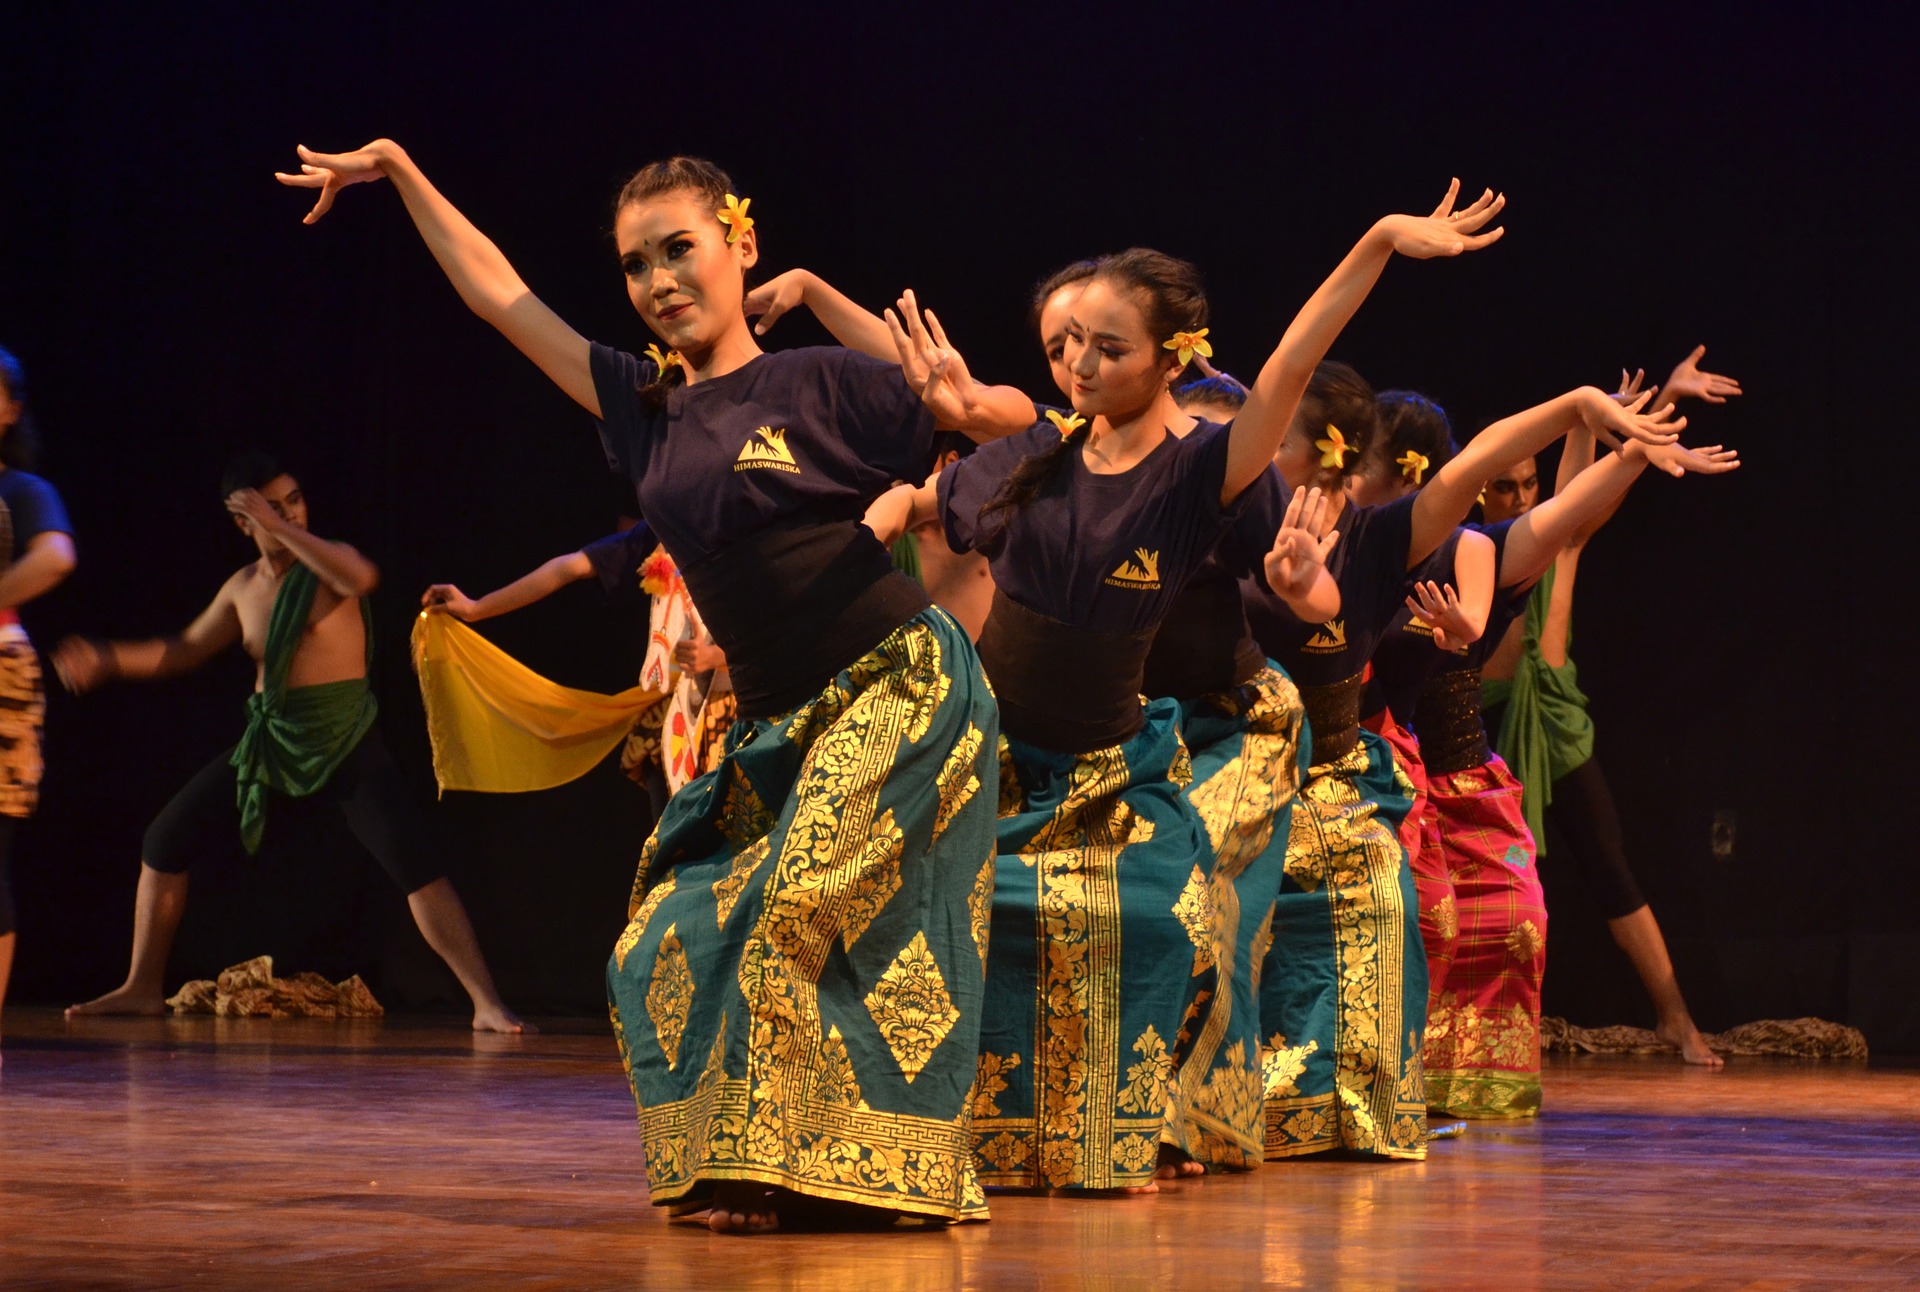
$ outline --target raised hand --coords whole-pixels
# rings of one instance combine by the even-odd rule
[[[1624,366],[1621,371],[1621,384],[1612,397],[1618,403],[1624,406],[1631,403],[1641,395],[1645,376],[1645,369],[1636,369],[1630,379]],[[1656,386],[1644,392],[1650,395],[1657,392],[1660,387]]]
[[[247,531],[250,537],[256,528],[270,531],[283,524],[282,519],[262,494],[251,488],[237,490],[226,498],[225,505],[230,514],[240,517],[247,522]]]
[[[320,192],[315,204],[303,219],[304,224],[314,224],[330,209],[339,190],[349,185],[385,179],[384,150],[388,140],[375,141],[357,150],[341,154],[318,153],[301,145],[295,149],[302,162],[299,174],[276,172],[274,177],[283,185],[299,188],[318,188]]]
[[[949,341],[939,321],[930,310],[922,311],[912,290],[907,289],[893,308],[885,310],[885,320],[898,352],[903,375],[943,426],[967,425],[977,413],[980,392],[963,359]]]
[[[69,636],[60,642],[52,653],[52,662],[58,677],[70,692],[77,695],[86,693],[114,676],[112,661],[96,642],[83,637]]]
[[[1636,445],[1637,449],[1653,467],[1675,477],[1690,473],[1699,474],[1720,474],[1736,470],[1740,465],[1737,451],[1721,445],[1692,448],[1676,443],[1663,445]]]
[[[1669,399],[1696,398],[1711,404],[1724,404],[1729,396],[1740,396],[1742,392],[1739,382],[1732,378],[1704,371],[1698,366],[1706,351],[1705,345],[1698,345],[1670,374],[1666,387]]]
[[[758,318],[754,328],[755,335],[765,335],[783,314],[805,304],[806,288],[809,271],[800,268],[783,272],[747,293],[743,301],[744,312],[750,318]]]
[[[1451,651],[1462,648],[1476,639],[1478,634],[1466,617],[1455,589],[1451,584],[1441,585],[1429,581],[1414,584],[1414,595],[1406,597],[1406,604],[1415,617],[1432,629],[1434,643],[1440,650]]]
[[[463,621],[471,622],[475,617],[479,604],[461,592],[454,584],[436,584],[430,586],[422,595],[422,606],[426,611],[450,614]]]
[[[1627,438],[1651,445],[1672,444],[1688,421],[1684,416],[1676,416],[1672,404],[1651,413],[1643,411],[1652,396],[1652,391],[1643,391],[1624,406],[1596,388],[1588,387],[1579,402],[1579,413],[1585,425],[1598,437],[1614,444]]]
[[[1460,211],[1453,210],[1459,191],[1459,179],[1451,181],[1446,195],[1430,216],[1397,215],[1386,217],[1377,227],[1391,238],[1393,250],[1398,254],[1419,259],[1453,256],[1490,246],[1504,235],[1503,225],[1480,232],[1505,206],[1505,196],[1488,189],[1474,203]]]
[[[1296,488],[1285,513],[1273,546],[1264,559],[1265,575],[1275,593],[1288,601],[1303,597],[1311,590],[1339,536],[1330,526],[1326,496],[1317,488]]]

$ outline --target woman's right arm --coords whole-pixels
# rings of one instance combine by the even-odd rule
[[[276,173],[276,179],[288,186],[320,189],[319,198],[303,222],[313,224],[329,210],[340,188],[386,178],[394,184],[424,241],[468,307],[499,330],[572,398],[598,418],[602,413],[589,367],[589,343],[531,292],[498,248],[437,190],[398,144],[382,138],[348,154],[322,154],[300,146],[301,174]]]
[[[466,597],[454,584],[434,584],[423,594],[422,605],[427,611],[448,613],[466,622],[474,622],[514,611],[541,600],[567,585],[593,576],[592,561],[584,551],[575,551],[552,559],[511,583],[475,599]]]

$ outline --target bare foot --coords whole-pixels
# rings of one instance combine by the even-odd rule
[[[774,1191],[759,1183],[726,1181],[716,1185],[707,1227],[713,1232],[749,1234],[769,1232],[779,1229],[779,1219],[774,1206]]]
[[[1171,1180],[1203,1177],[1207,1172],[1207,1165],[1194,1159],[1182,1150],[1170,1144],[1162,1143],[1158,1150],[1158,1160],[1155,1175],[1158,1180]]]
[[[490,1032],[510,1034],[537,1033],[538,1028],[524,1022],[502,1003],[477,1007],[472,1022],[472,1030],[476,1032]]]
[[[1061,1198],[1118,1198],[1157,1194],[1160,1190],[1157,1181],[1143,1185],[1108,1188],[1069,1188],[1051,1187],[1045,1190],[1045,1196]]]
[[[68,1007],[64,1016],[69,1019],[87,1016],[159,1016],[168,1012],[163,994],[158,988],[137,987],[129,984],[89,1001]]]
[[[1662,1020],[1656,1027],[1655,1034],[1658,1039],[1678,1049],[1686,1063],[1715,1068],[1724,1066],[1724,1059],[1712,1050],[1690,1018],[1682,1017],[1678,1019]]]

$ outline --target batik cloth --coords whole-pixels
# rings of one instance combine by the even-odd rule
[[[974,1171],[968,1116],[978,1050],[997,797],[997,708],[970,642],[947,613],[919,613],[792,712],[739,724],[722,763],[675,794],[643,851],[629,919],[607,966],[612,1020],[638,1108],[651,1198],[656,1205],[707,1198],[717,1180],[757,1181],[810,1195],[950,1220],[985,1216],[984,1198]]]
[[[1521,808],[1522,787],[1497,754],[1487,765],[1430,778],[1429,793],[1458,914],[1456,943],[1445,983],[1432,994],[1424,1056],[1428,1106],[1453,1117],[1530,1117],[1540,1110],[1540,1024],[1547,918],[1534,848]]]
[[[19,818],[31,816],[36,808],[44,767],[41,742],[46,702],[40,663],[34,647],[18,621],[0,622],[0,815]]]
[[[1396,830],[1410,806],[1410,787],[1382,738],[1363,728],[1357,745],[1345,755],[1310,768],[1294,805],[1283,878],[1261,979],[1267,1158],[1272,1159],[1338,1148],[1392,1158],[1422,1159],[1426,1152],[1425,1094],[1420,1057],[1428,981],[1412,873]]]
[[[1459,930],[1459,909],[1452,878],[1442,847],[1439,817],[1430,796],[1428,774],[1420,755],[1418,740],[1394,719],[1389,709],[1366,722],[1390,747],[1396,767],[1412,787],[1411,806],[1397,831],[1414,876],[1421,937],[1428,969],[1428,1027],[1453,961]],[[1431,1098],[1431,1073],[1429,1068],[1429,1094]]]
[[[1213,860],[1205,824],[1183,794],[1193,775],[1180,734],[1177,701],[1148,701],[1142,730],[1121,744],[1074,756],[1048,751],[1014,739],[1004,741],[998,849],[991,902],[986,1011],[973,1107],[977,1165],[983,1182],[992,1186],[1107,1189],[1145,1185],[1152,1180],[1169,1118],[1178,1047],[1202,1000],[1217,990],[1215,910],[1207,875]]]
[[[1193,778],[1186,795],[1205,825],[1213,854],[1207,882],[1214,911],[1212,956],[1218,988],[1182,1037],[1174,1081],[1174,1115],[1165,1137],[1193,1158],[1210,1166],[1251,1169],[1264,1158],[1263,1077],[1258,976],[1261,967],[1256,948],[1265,948],[1280,887],[1294,801],[1305,769],[1304,711],[1298,689],[1279,667],[1270,664],[1249,681],[1229,691],[1181,701],[1181,732],[1190,754]]]

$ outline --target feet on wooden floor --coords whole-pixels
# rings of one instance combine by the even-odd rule
[[[503,1004],[476,1007],[471,1029],[476,1032],[488,1032],[510,1034],[537,1033],[538,1028],[523,1021]]]
[[[776,1190],[754,1182],[728,1182],[717,1183],[708,1220],[708,1228],[716,1233],[756,1234],[775,1231],[779,1226],[779,1218],[775,1203]]]
[[[1170,1144],[1162,1143],[1158,1150],[1158,1161],[1155,1173],[1156,1180],[1178,1180],[1202,1177],[1208,1172],[1205,1164],[1194,1159],[1182,1150]]]
[[[1686,1063],[1709,1067],[1724,1067],[1724,1059],[1712,1050],[1690,1018],[1683,1016],[1678,1018],[1661,1020],[1656,1027],[1655,1034],[1658,1039],[1677,1048]]]
[[[125,984],[113,991],[89,1001],[72,1005],[65,1010],[68,1019],[91,1016],[158,1016],[168,1013],[164,997],[159,988]]]
[[[815,1197],[750,1181],[721,1181],[716,1184],[706,1224],[715,1233],[752,1234],[773,1232],[784,1227],[825,1231],[889,1229],[904,1218],[901,1213],[882,1207]],[[698,1209],[699,1204],[675,1212],[682,1215]]]

